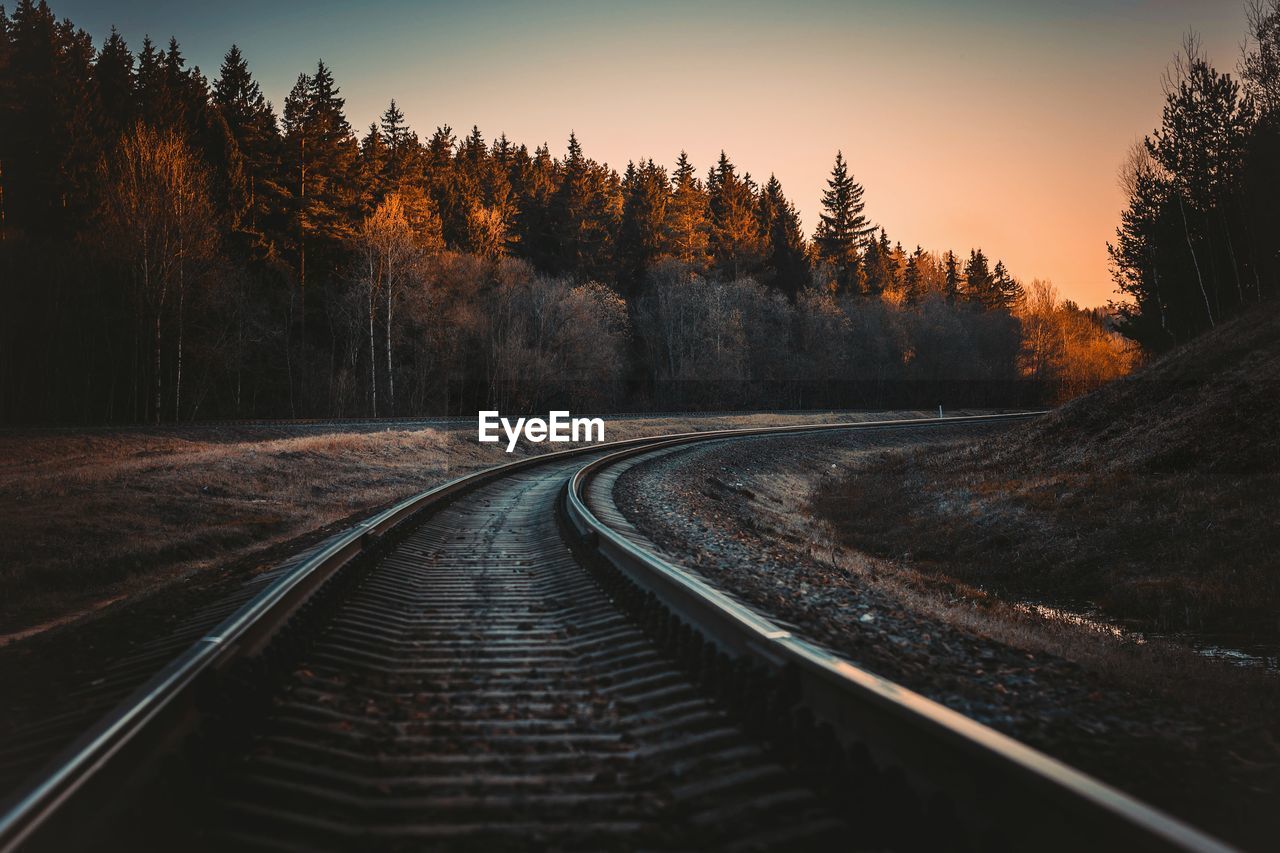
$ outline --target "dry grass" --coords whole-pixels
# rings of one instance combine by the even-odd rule
[[[1017,650],[1052,656],[1078,664],[1105,684],[1144,696],[1162,696],[1218,715],[1229,714],[1244,727],[1272,730],[1280,703],[1280,680],[1260,670],[1235,667],[1202,656],[1181,643],[1150,638],[1138,643],[1132,634],[1061,619],[1047,618],[999,595],[915,562],[879,557],[849,544],[841,523],[813,510],[820,498],[883,455],[883,451],[832,447],[806,465],[789,460],[784,471],[767,467],[742,478],[741,487],[752,495],[734,518],[767,542],[790,545],[815,561],[830,566],[832,582],[874,589],[899,603],[895,609],[957,628],[967,636],[987,638]],[[894,481],[866,488],[881,499],[909,490]],[[989,443],[997,435],[984,435],[977,444]],[[876,517],[893,513],[892,503]],[[1023,429],[1022,425],[1008,428],[1009,433]]]
[[[287,542],[301,545],[325,529],[359,517],[456,476],[509,459],[498,445],[477,443],[473,427],[349,431],[304,426],[78,433],[12,433],[0,435],[0,645],[135,599],[219,566],[247,564],[252,572],[255,555],[273,555]],[[606,432],[607,440],[691,430],[820,422],[831,418],[830,414],[610,419]],[[550,446],[542,443],[517,452],[546,451]]]
[[[888,452],[862,463],[822,489],[813,502],[816,513],[829,520],[843,544],[892,558],[920,572],[946,576],[974,587],[1072,606],[1096,604],[1110,616],[1144,629],[1205,631],[1271,643],[1280,638],[1280,574],[1275,555],[1280,547],[1280,393],[1280,314],[1268,308],[1230,323],[1135,375],[1072,403],[1028,428],[1009,431],[997,440]]]
[[[832,521],[843,542],[882,556],[897,558],[920,571],[935,572],[993,591],[1075,607],[1094,606],[1135,627],[1164,632],[1190,630],[1271,635],[1277,630],[1280,578],[1273,562],[1280,536],[1274,522],[1280,478],[1271,473],[1220,476],[1137,474],[1109,469],[1103,464],[1047,474],[1032,467],[995,463],[982,447],[966,444],[883,453],[824,490],[814,503],[816,513]]]

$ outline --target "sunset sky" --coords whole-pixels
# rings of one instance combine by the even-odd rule
[[[1068,2],[902,0],[898,2],[562,3],[292,2],[201,2],[54,0],[53,8],[101,40],[114,22],[136,52],[145,32],[161,43],[176,35],[188,60],[213,78],[228,45],[238,42],[276,110],[299,72],[312,70],[318,57],[330,65],[346,98],[351,122],[360,134],[394,96],[421,137],[447,122],[461,134],[477,123],[488,140],[500,132],[531,146],[547,140],[558,157],[572,128],[590,156],[622,169],[628,160],[651,156],[669,166],[683,147],[703,174],[723,147],[737,165],[760,180],[775,172],[811,231],[835,150],[842,149],[866,191],[867,213],[905,245],[960,252],[979,245],[1023,279],[1048,278],[1082,304],[1103,304],[1113,293],[1104,252],[1124,202],[1114,176],[1127,147],[1160,120],[1160,75],[1188,28],[1200,33],[1205,50],[1220,68],[1235,68],[1243,29],[1243,0],[1083,0]]]

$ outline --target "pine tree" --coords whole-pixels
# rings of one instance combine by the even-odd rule
[[[409,128],[403,112],[398,107],[394,98],[380,118],[380,132],[396,170],[400,167],[400,162],[408,153],[412,140],[412,132]]]
[[[311,82],[309,75],[300,73],[284,103],[283,116],[285,150],[284,165],[292,226],[291,242],[296,260],[295,270],[300,292],[305,298],[307,275],[306,242],[306,206],[309,189],[309,175],[311,159],[309,148],[308,116],[310,112]]]
[[[759,222],[766,239],[765,258],[766,269],[771,273],[772,283],[793,300],[809,278],[808,258],[798,214],[793,204],[786,197],[776,176],[771,174],[760,195]]]
[[[115,139],[136,121],[136,105],[134,93],[134,58],[122,36],[114,26],[97,57],[93,74],[96,86],[99,109],[98,113],[104,136]]]
[[[567,156],[561,168],[561,181],[551,206],[558,250],[554,265],[558,271],[572,273],[584,278],[600,278],[605,276],[612,259],[614,237],[622,215],[622,194],[620,178],[609,169],[586,158],[575,133],[570,133]]]
[[[1170,282],[1162,278],[1163,264],[1158,262],[1166,247],[1180,245],[1181,230],[1175,235],[1169,233],[1170,217],[1165,214],[1176,209],[1169,199],[1169,188],[1160,178],[1148,153],[1144,148],[1138,150],[1130,177],[1129,199],[1116,232],[1116,241],[1107,245],[1113,280],[1125,300],[1116,306],[1120,318],[1118,330],[1152,352],[1160,352],[1177,343],[1192,330],[1184,328],[1168,294]]]
[[[491,144],[490,156],[497,167],[507,172],[510,178],[509,171],[512,164],[516,149],[503,132]]]
[[[922,267],[927,261],[924,251],[918,244],[914,251],[907,260],[904,268],[903,279],[903,298],[906,305],[918,305],[924,299],[924,279]]]
[[[423,154],[427,191],[435,205],[441,219],[444,239],[447,247],[460,249],[466,245],[468,225],[469,201],[463,194],[460,176],[461,165],[455,160],[455,149],[457,141],[450,126],[444,125],[437,128],[426,144]]]
[[[489,258],[496,258],[505,254],[518,239],[515,229],[516,209],[507,172],[496,163],[478,127],[474,125],[472,131],[460,144],[454,165],[455,194],[461,234],[460,249]]]
[[[138,56],[136,78],[136,94],[140,119],[154,126],[164,119],[160,112],[164,109],[165,87],[165,77],[163,63],[163,54],[156,48],[149,35],[145,35]]]
[[[5,27],[12,73],[0,80],[0,165],[3,169],[5,229],[29,230],[34,234],[60,234],[75,226],[91,209],[92,197],[86,186],[106,145],[117,140],[102,140],[94,126],[90,112],[94,99],[88,84],[94,56],[92,39],[68,23],[57,24],[47,4],[20,0]]]
[[[901,293],[903,286],[903,278],[907,261],[907,254],[900,241],[896,241],[888,256],[890,268],[894,279],[895,290]]]
[[[866,293],[879,297],[887,291],[896,290],[898,285],[893,254],[886,232],[881,228],[879,238],[867,240],[863,266]]]
[[[321,60],[310,80],[306,114],[303,124],[306,139],[308,186],[303,207],[304,227],[308,235],[328,254],[324,259],[331,265],[338,259],[332,256],[339,244],[352,233],[352,213],[354,209],[353,167],[358,148],[345,114],[345,103],[329,70]]]
[[[105,137],[95,121],[96,94],[90,86],[96,54],[92,38],[84,31],[78,29],[67,19],[56,26],[55,38],[58,46],[53,87],[57,104],[59,129],[62,145],[59,153],[58,190],[62,207],[62,216],[69,227],[79,226],[92,212],[95,201],[91,188],[96,180],[100,160],[117,141]]]
[[[239,207],[234,218],[256,244],[256,253],[269,252],[269,231],[283,227],[286,190],[281,181],[281,142],[274,112],[251,73],[243,53],[233,44],[225,56],[212,92],[212,100],[226,125],[243,162],[243,184],[239,189]]]
[[[948,302],[955,302],[961,297],[962,279],[958,260],[953,251],[948,250],[944,257],[944,269],[943,294]]]
[[[715,263],[722,276],[731,280],[750,273],[759,261],[762,236],[756,214],[757,203],[753,185],[747,176],[740,178],[726,153],[722,151],[717,165],[709,174],[707,184],[710,213],[710,246]]]
[[[302,353],[302,411],[309,408],[306,374],[309,316],[324,307],[329,285],[336,282],[345,260],[344,246],[353,234],[358,200],[354,185],[358,146],[345,115],[345,103],[328,68],[321,60],[314,75],[300,75],[284,105],[286,184],[290,193],[298,292],[297,306],[292,315],[299,321]],[[320,300],[308,296],[314,289]]]
[[[988,260],[980,248],[971,251],[970,256],[964,267],[965,289],[965,299],[988,310],[998,307],[998,300],[994,285],[994,280],[990,270]]]
[[[488,182],[489,160],[487,145],[478,127],[473,125],[472,131],[460,142],[455,160],[454,174],[463,216],[470,217],[477,205],[484,206],[489,201],[485,196],[485,187]],[[468,247],[464,241],[463,248]]]
[[[388,146],[385,142],[377,123],[371,123],[359,145],[358,170],[358,206],[364,216],[368,217],[381,203],[389,188],[386,174],[389,157]]]
[[[541,271],[550,272],[557,270],[560,260],[559,240],[553,207],[560,181],[559,166],[551,156],[547,144],[536,146],[533,157],[517,154],[512,170],[514,191],[520,200],[516,223],[516,232],[519,237],[523,255]]]
[[[1195,40],[1189,40],[1176,62],[1173,78],[1168,83],[1161,128],[1145,141],[1148,150],[1165,172],[1181,225],[1200,304],[1186,314],[1199,317],[1199,328],[1212,328],[1223,312],[1246,301],[1245,286],[1236,245],[1245,246],[1244,235],[1232,227],[1227,200],[1240,195],[1241,170],[1255,118],[1253,101],[1230,75],[1217,72],[1200,53]],[[1255,279],[1253,295],[1256,299],[1261,288]]]
[[[814,235],[815,253],[818,262],[829,264],[836,272],[838,286],[849,293],[860,289],[859,251],[866,240],[875,230],[864,215],[863,187],[850,176],[842,152],[838,151],[822,202],[824,211]]]
[[[666,210],[663,233],[663,253],[680,261],[699,273],[704,272],[708,261],[710,223],[708,198],[685,151],[681,151],[672,178],[672,194]]]
[[[624,200],[622,222],[619,236],[618,259],[624,285],[623,293],[633,292],[648,268],[658,257],[662,250],[667,209],[671,196],[670,186],[666,170],[651,159],[636,166],[630,162],[622,182]]]
[[[393,98],[381,116],[377,127],[383,152],[381,171],[377,178],[377,183],[384,193],[395,192],[399,197],[402,211],[409,228],[431,252],[441,238],[441,223],[437,205],[429,185],[425,153],[416,133],[410,128],[403,113]]]
[[[203,107],[203,103],[193,90],[191,75],[185,67],[185,61],[176,38],[171,38],[163,59],[163,96],[158,106],[161,117],[157,124],[167,123],[180,132],[188,132],[197,127],[202,117],[198,112]]]
[[[1021,283],[1016,279],[1012,277],[1002,260],[998,260],[992,272],[992,282],[996,305],[1000,308],[1012,312],[1026,297]]]

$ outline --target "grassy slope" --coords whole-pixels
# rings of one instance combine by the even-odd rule
[[[815,509],[832,520],[847,543],[884,555],[907,557],[918,568],[932,569],[966,582],[1026,596],[1073,604],[1092,601],[1114,616],[1165,629],[1201,628],[1273,637],[1280,633],[1280,570],[1276,556],[1280,540],[1280,311],[1268,306],[1224,325],[1129,377],[1068,404],[1025,429],[1015,429],[991,442],[886,454],[835,483],[815,499]]]

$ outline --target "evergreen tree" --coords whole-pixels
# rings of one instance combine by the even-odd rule
[[[583,278],[605,278],[612,259],[613,241],[622,213],[622,190],[618,176],[605,167],[586,158],[575,134],[571,132],[567,155],[562,167],[560,184],[551,205],[552,216],[557,237],[556,270],[575,274]]]
[[[907,254],[900,241],[897,241],[888,255],[890,269],[893,276],[895,290],[901,293],[903,286],[903,278],[907,261]]]
[[[1199,326],[1198,320],[1186,326],[1181,319],[1185,312],[1177,303],[1184,301],[1177,289],[1180,281],[1187,281],[1185,276],[1162,277],[1165,265],[1161,260],[1171,248],[1183,245],[1181,228],[1170,228],[1178,212],[1166,182],[1162,180],[1147,150],[1143,147],[1135,151],[1128,168],[1129,200],[1116,233],[1116,242],[1107,244],[1113,279],[1125,301],[1115,306],[1119,319],[1118,329],[1150,351],[1160,352],[1194,333]],[[1199,306],[1199,299],[1192,299],[1190,305]]]
[[[723,150],[716,167],[709,173],[707,186],[710,214],[709,244],[716,267],[725,278],[732,280],[751,272],[759,260],[762,236],[756,214],[757,201],[749,176],[741,178]]]
[[[510,178],[509,171],[517,148],[511,143],[503,131],[491,144],[490,156],[495,165],[508,174],[508,179]]]
[[[793,300],[809,278],[808,258],[798,214],[793,204],[786,197],[775,175],[771,175],[760,194],[759,221],[766,240],[765,263],[773,284]]]
[[[270,232],[283,228],[286,190],[281,181],[281,142],[274,112],[251,73],[243,53],[233,44],[225,56],[212,92],[212,100],[226,125],[242,161],[242,180],[235,198],[239,201],[233,218],[255,245],[255,252],[264,255],[270,251]]]
[[[403,168],[413,146],[414,138],[403,113],[398,107],[393,98],[380,118],[380,133],[388,151],[390,175],[393,182],[398,182]]]
[[[370,216],[388,193],[387,164],[389,157],[388,146],[385,142],[377,123],[371,123],[359,145],[358,169],[359,177],[358,185],[359,207],[364,217]]]
[[[918,245],[906,261],[903,274],[903,297],[905,304],[912,306],[920,304],[923,300],[925,293],[923,267],[928,261],[922,248]]]
[[[879,297],[887,291],[896,290],[898,284],[895,263],[891,247],[885,231],[881,228],[879,239],[869,239],[866,244],[863,266],[866,294]]]
[[[965,296],[967,300],[986,309],[993,309],[999,304],[994,287],[994,281],[990,270],[988,261],[981,249],[971,250],[970,256],[964,267],[965,291]]]
[[[507,170],[498,164],[492,155],[478,127],[473,126],[473,131],[461,142],[455,162],[454,174],[458,213],[462,218],[460,248],[486,257],[495,258],[507,253],[520,237],[516,232],[516,206]]]
[[[165,121],[162,111],[165,107],[166,80],[164,70],[164,58],[162,52],[158,50],[149,35],[145,35],[138,56],[136,78],[136,95],[140,119],[154,127]]]
[[[672,194],[666,210],[663,232],[663,253],[680,261],[699,273],[705,271],[708,260],[710,226],[708,197],[685,152],[681,150],[672,179]]]
[[[1021,283],[1016,279],[1012,277],[1002,260],[998,260],[992,272],[993,290],[997,307],[1012,312],[1026,297]]]
[[[91,38],[68,23],[57,24],[47,4],[20,0],[6,26],[9,61],[13,73],[0,82],[0,159],[3,170],[5,228],[37,235],[65,234],[93,208],[85,184],[103,147],[89,112],[93,99],[88,85],[94,56]]]
[[[848,292],[860,290],[859,250],[874,230],[864,214],[863,187],[850,176],[842,152],[838,151],[822,202],[824,211],[814,235],[815,256],[819,262],[829,264],[836,272],[838,287]]]
[[[97,97],[91,86],[96,54],[91,36],[73,25],[68,19],[55,26],[55,40],[58,46],[55,62],[55,76],[52,84],[60,135],[58,153],[58,190],[65,226],[72,228],[77,227],[91,215],[96,203],[91,189],[96,180],[100,160],[117,141],[113,138],[106,138],[97,121],[96,109]]]
[[[662,252],[667,209],[671,195],[670,187],[666,170],[650,159],[637,166],[629,163],[622,185],[624,200],[621,228],[619,236],[618,257],[625,293],[633,292],[643,278],[645,272]]]
[[[295,271],[299,286],[305,294],[306,278],[305,206],[308,193],[308,182],[310,162],[309,137],[307,122],[310,109],[311,81],[308,75],[300,74],[284,102],[283,117],[284,141],[283,171],[286,179],[290,216],[292,223],[290,244],[295,258]]]
[[[1231,203],[1241,195],[1240,180],[1250,135],[1255,119],[1253,101],[1230,75],[1217,72],[1201,54],[1194,40],[1189,39],[1177,61],[1167,88],[1161,126],[1146,142],[1147,149],[1168,177],[1169,187],[1181,224],[1195,284],[1201,298],[1199,328],[1212,328],[1223,313],[1246,301],[1245,286],[1248,270],[1242,271],[1241,256],[1249,257],[1245,234],[1231,222],[1238,213]],[[1254,300],[1260,295],[1260,283],[1256,278],[1251,282]]]
[[[944,268],[943,293],[948,302],[955,302],[961,297],[962,281],[959,262],[953,251],[949,250],[945,253],[943,264]]]
[[[302,125],[306,155],[306,187],[302,208],[304,236],[321,250],[329,272],[336,272],[337,250],[343,240],[352,234],[355,199],[353,168],[358,148],[345,114],[345,102],[327,66],[321,61],[309,81],[305,117]]]
[[[179,132],[190,134],[203,126],[203,112],[207,92],[201,87],[197,72],[189,72],[177,40],[171,37],[163,58],[163,70],[162,97],[157,107],[161,116],[155,123],[159,126],[167,124]]]
[[[541,271],[551,272],[559,268],[560,258],[559,238],[553,206],[560,181],[559,166],[552,158],[547,144],[537,146],[532,157],[525,154],[515,156],[513,168],[513,187],[520,201],[516,224],[523,255]]]
[[[461,167],[455,160],[455,149],[457,141],[450,126],[444,125],[437,128],[428,141],[423,152],[427,190],[440,215],[445,243],[450,248],[459,249],[466,245],[469,207],[469,201],[462,192],[462,182],[459,173]]]
[[[134,91],[134,58],[122,36],[113,26],[110,34],[104,43],[95,63],[93,75],[96,86],[99,109],[98,114],[103,135],[109,139],[116,139],[136,121],[136,105]]]
[[[478,127],[473,126],[471,133],[461,140],[456,153],[454,175],[456,183],[456,192],[460,201],[460,214],[465,221],[471,214],[473,209],[477,204],[484,205],[489,201],[485,196],[485,186],[488,182],[489,158],[487,145]],[[461,248],[468,247],[465,238]]]

